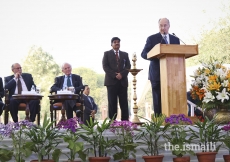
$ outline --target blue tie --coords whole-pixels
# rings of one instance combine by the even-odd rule
[[[167,45],[168,43],[167,38],[165,34],[164,39],[166,43]]]
[[[71,87],[72,85],[71,86],[70,76],[68,76],[67,81],[67,87]]]
[[[93,109],[93,105],[91,100],[89,96],[87,96],[88,99]]]

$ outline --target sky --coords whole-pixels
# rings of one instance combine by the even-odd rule
[[[102,67],[102,59],[104,52],[111,49],[111,38],[116,36],[121,39],[121,46],[120,50],[128,52],[131,61],[134,52],[137,56],[137,68],[143,69],[138,76],[142,80],[147,80],[147,76],[149,61],[142,59],[140,56],[146,41],[147,37],[158,32],[158,20],[162,17],[167,17],[170,21],[170,27],[169,32],[174,33],[187,44],[194,44],[193,38],[199,38],[202,30],[210,27],[209,23],[217,20],[224,15],[221,9],[222,4],[227,4],[230,0],[166,0],[162,1],[158,0],[72,0],[0,0],[0,76],[3,77],[11,74],[10,68],[13,63],[17,62],[21,63],[23,59],[28,53],[30,47],[34,45],[41,48],[53,56],[56,62],[60,65],[64,62],[69,62],[74,67],[87,67],[92,69],[99,73],[104,73]]]

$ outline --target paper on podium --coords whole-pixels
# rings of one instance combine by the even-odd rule
[[[26,95],[36,95],[38,94],[34,91],[22,91],[21,94]]]
[[[57,91],[57,94],[74,94],[70,91]]]

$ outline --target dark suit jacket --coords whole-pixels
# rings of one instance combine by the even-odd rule
[[[159,33],[152,35],[148,37],[144,48],[141,54],[141,57],[147,60],[148,60],[147,57],[148,52],[157,44],[159,43],[166,44],[164,40],[163,38],[162,40],[162,35]],[[158,57],[150,60],[149,73],[149,77],[148,77],[150,81],[160,81],[160,65]],[[180,42],[178,38],[170,34],[169,33],[170,44],[180,44]]]
[[[2,97],[4,97],[4,92],[2,79],[0,76],[0,101],[2,101]]]
[[[9,96],[10,98],[13,94],[14,96],[14,94],[16,87],[16,81],[12,78],[14,78],[14,75],[10,75],[12,76],[8,76],[4,78],[5,85],[5,89],[8,89],[9,91]],[[22,75],[21,75],[25,83],[28,90],[29,92],[31,89],[32,85],[34,85],[36,89],[36,85],[34,83],[32,75],[28,73],[22,73]]]
[[[103,68],[105,72],[105,76],[104,85],[106,86],[115,85],[118,81],[118,79],[116,79],[117,65],[116,57],[113,49],[109,51],[105,51],[102,62]],[[127,87],[128,87],[128,80],[127,76],[129,72],[130,71],[126,70],[131,68],[130,61],[128,55],[129,54],[125,52],[119,51],[119,65],[120,73],[122,76],[121,82],[122,86]]]
[[[89,122],[90,118],[91,110],[95,110],[97,112],[98,107],[97,106],[94,101],[94,99],[90,96],[83,95],[84,97],[84,107],[85,105],[84,114],[84,119],[83,117],[84,121],[85,125],[87,123],[85,121],[88,120]],[[89,101],[88,97],[90,98],[91,102]]]
[[[83,86],[81,77],[79,75],[71,74],[72,82],[73,86],[75,89],[75,94],[79,94],[82,88],[83,90],[84,88],[84,86]],[[55,82],[53,86],[51,87],[51,91],[57,93],[57,91],[61,90],[63,87],[63,86],[65,75],[61,76],[55,78]]]

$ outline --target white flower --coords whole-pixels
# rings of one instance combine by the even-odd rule
[[[226,78],[227,74],[227,70],[226,72],[222,69],[216,69],[216,71],[217,72],[213,73],[220,77],[221,82],[222,81]]]
[[[216,96],[217,100],[221,100],[222,104],[226,98],[227,101],[228,99],[229,101],[229,96],[227,95],[230,95],[227,91],[226,93],[226,88],[225,88],[221,91],[223,92],[215,92],[219,95]]]
[[[221,86],[224,87],[228,87],[229,81],[228,80],[224,80],[222,84],[221,82]]]
[[[215,98],[209,90],[207,93],[206,91],[204,98],[202,102],[209,103],[207,102],[214,101]]]

